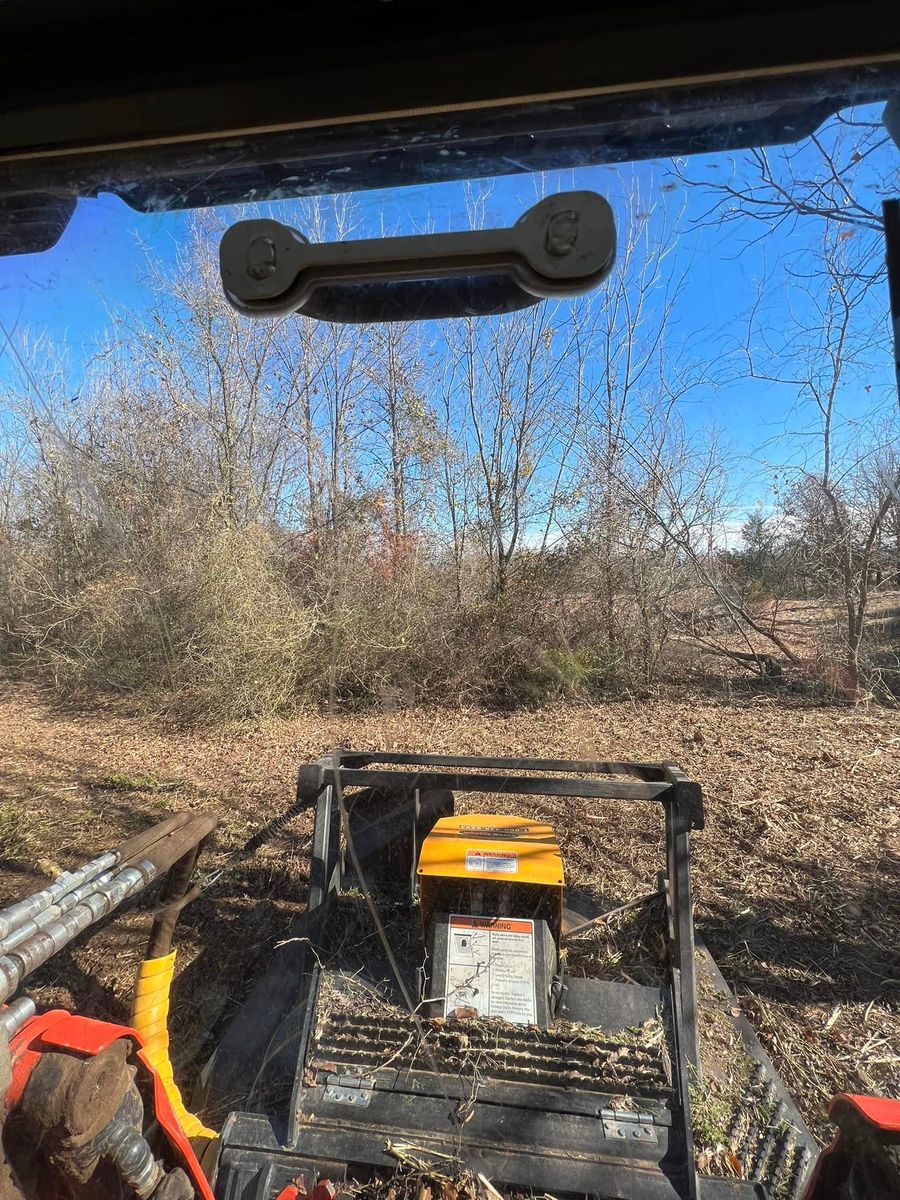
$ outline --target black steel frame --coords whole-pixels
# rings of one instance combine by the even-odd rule
[[[334,758],[323,758],[299,770],[297,804],[316,801],[324,792],[329,811],[326,824],[333,846],[329,855],[324,844],[327,829],[316,830],[311,873],[310,913],[320,904],[331,881],[328,864],[336,862],[336,834],[331,814],[333,784],[339,782],[342,789],[362,787],[388,788],[412,793],[438,789],[635,801],[655,801],[663,807],[665,816],[666,892],[670,956],[680,1033],[685,1058],[695,1071],[699,1071],[694,958],[693,906],[690,873],[690,832],[704,827],[702,789],[671,762],[651,763],[416,754],[389,752],[362,752],[340,749]],[[571,778],[557,778],[520,772],[549,772]]]

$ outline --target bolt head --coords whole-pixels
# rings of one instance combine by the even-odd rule
[[[247,275],[256,280],[263,280],[271,277],[275,272],[277,265],[277,256],[274,241],[269,237],[262,236],[254,239],[248,247],[247,262]]]
[[[545,242],[548,253],[556,257],[564,257],[571,253],[576,244],[579,230],[579,220],[577,211],[569,209],[554,214],[548,222]]]

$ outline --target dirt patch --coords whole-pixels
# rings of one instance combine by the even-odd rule
[[[214,731],[181,729],[106,705],[87,711],[61,711],[29,684],[0,688],[0,904],[30,890],[59,867],[69,867],[178,809],[213,809],[221,823],[205,864],[212,869],[291,802],[297,765],[341,743],[347,747],[520,756],[541,755],[675,760],[705,788],[708,827],[693,837],[696,923],[812,1129],[825,1136],[824,1106],[837,1089],[900,1095],[900,807],[895,766],[900,739],[900,712],[824,707],[763,697],[725,702],[701,697],[500,715],[474,711],[417,711],[341,717],[310,716]],[[173,1045],[178,1076],[188,1082],[302,903],[305,893],[310,822],[304,815],[260,851],[253,860],[225,873],[183,917],[178,929],[179,971],[173,1001]],[[567,799],[495,796],[490,806],[550,821],[559,833],[569,882],[622,902],[652,890],[662,853],[660,816],[649,806]],[[147,904],[132,909],[47,965],[31,990],[39,1002],[71,1005],[88,1014],[123,1019],[149,925]],[[630,962],[620,939],[599,932],[584,952],[620,959],[622,978],[652,972],[653,961]],[[462,811],[477,812],[484,798],[460,797]]]

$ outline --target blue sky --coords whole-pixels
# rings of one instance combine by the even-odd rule
[[[678,238],[670,263],[673,273],[686,275],[687,283],[678,300],[673,339],[692,358],[721,365],[740,358],[737,349],[744,337],[745,318],[760,280],[768,276],[766,311],[775,322],[787,320],[789,306],[802,307],[802,300],[785,267],[820,237],[811,220],[760,236],[760,225],[732,223],[720,229],[696,224],[709,207],[709,195],[676,182],[669,162],[619,167],[598,167],[536,177],[514,176],[493,181],[487,207],[488,223],[508,224],[535,200],[537,190],[593,189],[609,197],[621,225],[624,218],[623,194],[638,187],[644,203],[657,208],[656,222],[678,213]],[[82,201],[58,245],[43,254],[0,259],[0,313],[7,328],[15,327],[15,333],[46,331],[57,344],[67,344],[74,376],[107,328],[113,310],[140,310],[148,303],[147,252],[165,265],[173,262],[187,230],[188,214],[179,211],[138,215],[115,196]],[[791,388],[732,378],[730,383],[696,392],[683,410],[688,427],[699,428],[714,424],[723,431],[742,465],[743,505],[770,504],[770,489],[758,471],[759,459],[789,459],[797,450],[782,438],[795,394]],[[388,229],[466,227],[464,185],[442,184],[359,194],[356,198],[363,224],[375,232],[383,220]],[[891,358],[885,353],[883,364],[873,366],[875,388],[868,392],[851,382],[841,399],[845,415],[859,418],[892,383]],[[731,170],[730,155],[692,160],[687,169],[694,178]],[[18,371],[0,336],[0,386]],[[872,294],[868,320],[887,322],[886,295]],[[290,221],[292,204],[280,204],[278,217]],[[889,160],[898,153],[892,146],[881,153]],[[253,211],[264,216],[270,206],[260,205]],[[735,155],[739,177],[744,157]]]

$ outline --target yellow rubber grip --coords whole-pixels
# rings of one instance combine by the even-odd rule
[[[176,950],[167,955],[143,961],[140,966],[134,990],[131,1018],[131,1026],[143,1037],[145,1054],[161,1080],[173,1111],[187,1137],[206,1143],[219,1135],[204,1125],[199,1118],[187,1111],[179,1089],[175,1082],[169,1055],[169,1034],[167,1025],[171,984],[174,974]]]

